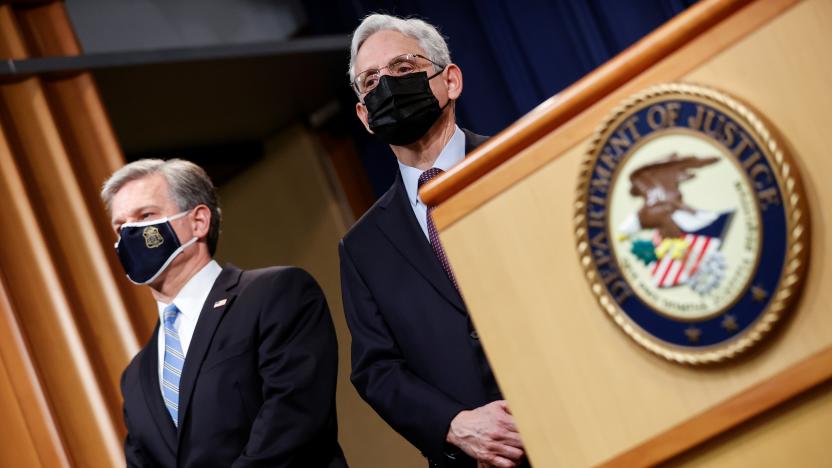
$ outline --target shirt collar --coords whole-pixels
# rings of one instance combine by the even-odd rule
[[[464,159],[465,155],[465,136],[459,127],[455,125],[455,130],[452,136],[437,158],[433,166],[446,171]],[[398,163],[400,171],[410,203],[415,206],[420,202],[418,195],[418,180],[423,171],[420,169],[408,166],[400,162]]]
[[[195,322],[199,316],[205,301],[222,269],[215,260],[212,260],[207,264],[189,280],[172,301],[183,315],[190,321]],[[169,304],[157,301],[157,305],[161,322],[164,323],[164,310]]]

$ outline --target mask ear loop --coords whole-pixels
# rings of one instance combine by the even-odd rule
[[[183,217],[192,211],[194,209],[190,209],[183,211],[167,218],[167,221],[172,221]]]
[[[156,273],[149,279],[141,283],[134,281],[128,276],[128,280],[137,285],[145,285],[155,280],[184,249],[195,243],[199,238],[195,236],[188,241],[180,245],[168,258]],[[145,222],[127,223],[121,226],[121,230],[125,227],[140,227],[165,223],[181,218],[188,214],[193,209],[189,209],[173,215],[171,216]],[[115,242],[114,247],[117,249],[122,237],[119,235],[119,239]]]
[[[454,99],[448,98],[445,105],[440,108],[440,111],[444,111],[453,100]]]
[[[427,80],[431,80],[434,78],[439,75],[447,69],[447,65],[445,66],[443,66],[443,68],[432,75],[428,76]]]
[[[445,65],[442,69],[438,71],[434,74],[429,76],[427,79],[428,81],[438,76],[442,73],[447,69],[447,65]],[[448,98],[445,105],[443,105],[440,109],[440,111],[444,111],[453,100],[453,99]]]
[[[155,274],[150,278],[144,282],[139,283],[134,281],[128,276],[128,279],[133,283],[137,285],[144,285],[149,283],[155,280],[161,273],[165,271],[170,264],[178,255],[184,251],[184,249],[195,243],[199,239],[195,235],[193,238],[181,245],[173,252],[171,254],[165,262]]]

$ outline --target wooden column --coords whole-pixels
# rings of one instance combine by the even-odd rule
[[[69,456],[57,430],[57,425],[50,408],[40,379],[30,355],[30,351],[12,308],[4,281],[0,274],[0,414],[4,415],[4,437],[0,438],[0,466],[33,466],[62,468],[70,466]]]
[[[111,416],[114,420],[118,420],[121,410],[119,383],[121,372],[138,349],[138,341],[108,259],[113,254],[103,250],[94,219],[86,203],[46,97],[40,78],[31,77],[19,81],[0,85],[4,124],[20,171],[23,175],[29,200],[34,207],[40,229],[48,242],[48,248],[72,309],[72,314],[81,333]],[[27,52],[10,6],[0,7],[0,57],[26,58]]]
[[[83,343],[70,302],[61,283],[57,266],[50,257],[50,250],[23,181],[23,177],[12,155],[13,151],[3,127],[0,127],[0,198],[4,204],[0,217],[0,262],[9,304],[13,304],[22,333],[28,342],[31,360],[42,379],[44,391],[54,414],[56,428],[76,466],[92,467],[121,465],[123,459],[117,428],[91,364],[91,357]],[[9,6],[1,6],[0,11],[0,30],[6,33],[10,16]],[[27,425],[45,416],[26,413]],[[0,96],[5,101],[10,93],[3,84]],[[52,447],[59,461],[55,466],[61,466],[59,445]],[[18,398],[25,398],[25,392],[15,388]],[[73,222],[68,228],[77,227]]]
[[[76,178],[88,210],[92,218],[111,272],[122,295],[131,321],[140,342],[144,342],[151,334],[155,323],[155,305],[147,288],[135,286],[127,280],[116,256],[112,254],[112,247],[115,237],[109,225],[109,216],[100,200],[99,191],[106,179],[125,163],[124,159],[91,73],[85,71],[76,73],[42,77],[42,81],[49,105],[61,136]],[[63,2],[53,2],[33,7],[19,8],[15,11],[29,53],[33,56],[68,56],[81,54],[80,44],[74,33]]]

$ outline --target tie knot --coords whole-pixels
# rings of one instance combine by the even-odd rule
[[[180,311],[175,304],[169,304],[164,310],[164,317],[166,324],[172,324],[180,312]]]
[[[418,180],[418,187],[420,187],[434,178],[445,172],[441,169],[433,167],[427,170],[421,174]]]

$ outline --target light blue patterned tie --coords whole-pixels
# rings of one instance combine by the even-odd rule
[[[175,321],[180,311],[173,303],[164,309],[165,350],[164,357],[163,376],[162,374],[163,386],[162,392],[165,404],[173,420],[174,424],[178,426],[179,385],[184,361],[184,356],[177,331],[174,327]]]

